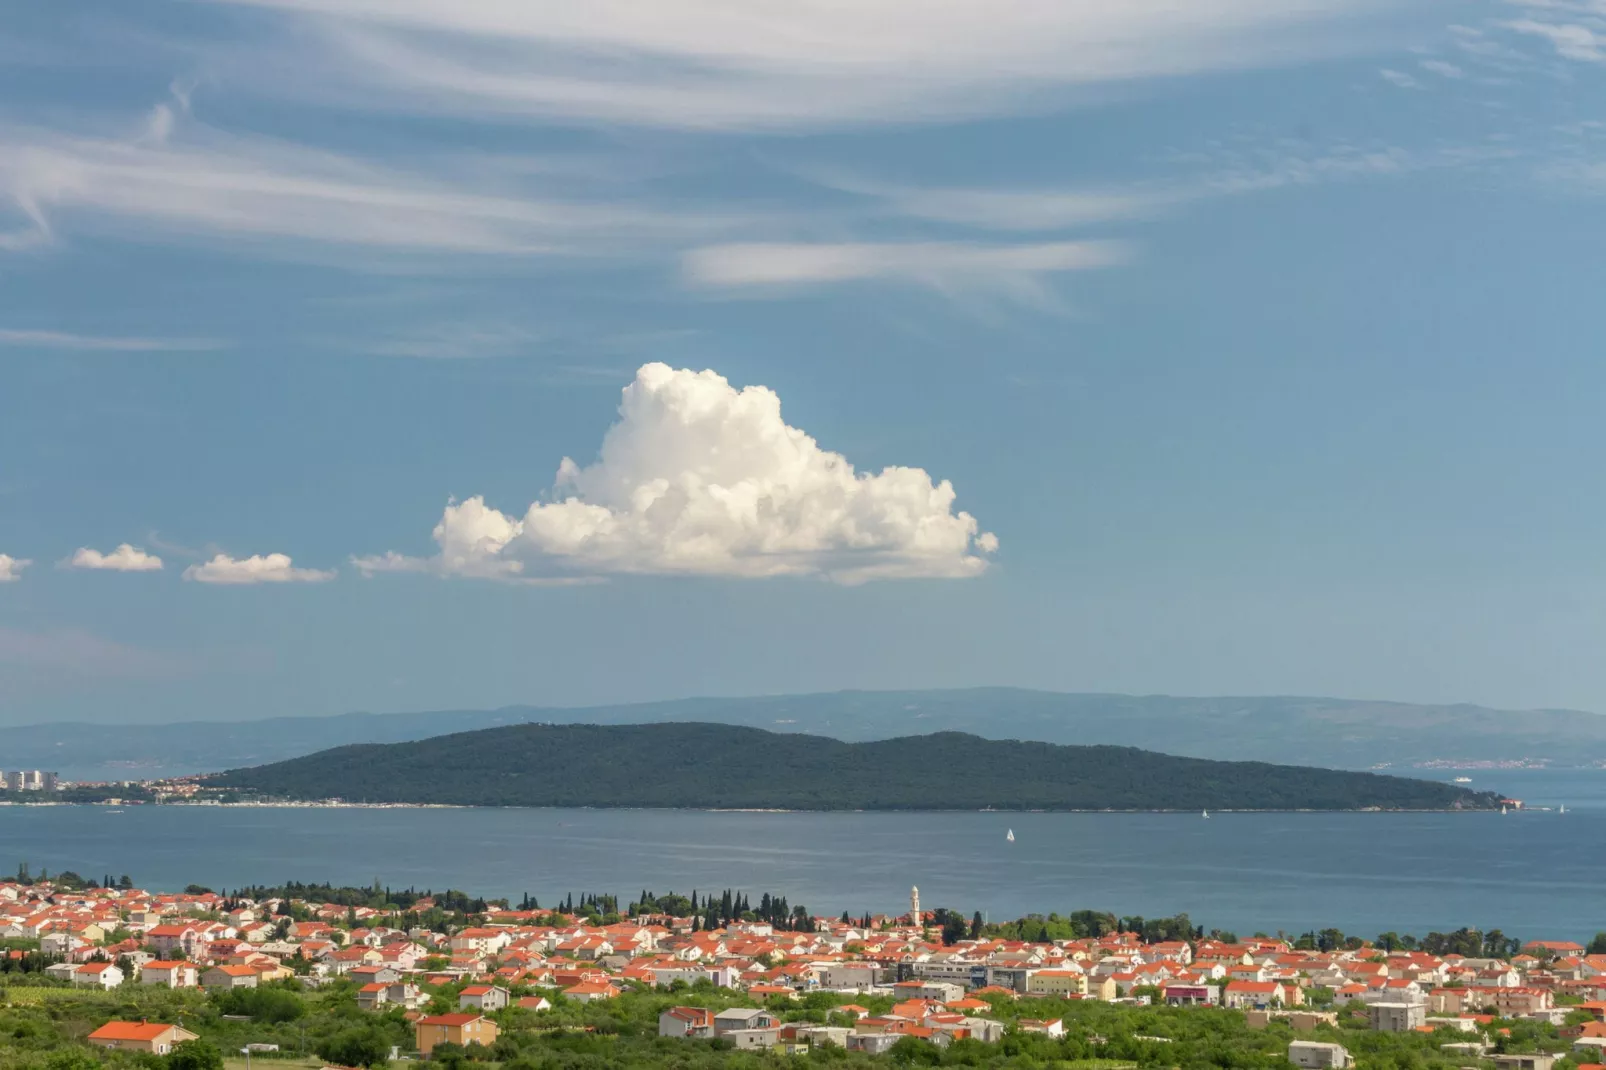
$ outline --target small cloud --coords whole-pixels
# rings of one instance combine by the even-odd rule
[[[1179,199],[1178,191],[1127,183],[1119,187],[1053,188],[918,187],[877,181],[838,172],[804,173],[828,189],[874,199],[895,214],[917,219],[999,231],[1039,231],[1062,230],[1110,222],[1152,218],[1175,206]]]
[[[1384,68],[1379,71],[1380,78],[1402,89],[1415,89],[1420,87],[1416,79],[1407,73],[1392,69]]]
[[[1419,65],[1422,69],[1445,78],[1454,79],[1460,79],[1465,77],[1465,71],[1455,64],[1446,61],[1434,59],[1420,61]]]
[[[124,542],[108,555],[90,548],[79,548],[67,563],[71,568],[123,572],[147,572],[163,570],[162,559]]]
[[[204,564],[192,565],[183,572],[183,579],[212,585],[245,585],[325,582],[336,578],[336,572],[294,567],[290,557],[281,553],[253,556],[243,559],[236,559],[220,552]]]
[[[914,467],[888,467],[877,473],[858,473],[843,455],[824,450],[806,433],[783,422],[779,396],[760,385],[737,390],[718,374],[648,364],[624,391],[619,420],[605,435],[599,461],[585,469],[566,457],[559,467],[553,501],[532,503],[522,517],[505,515],[477,496],[448,505],[433,533],[439,553],[423,559],[393,552],[352,560],[365,575],[383,572],[419,572],[517,582],[566,582],[608,574],[696,575],[741,578],[814,576],[845,584],[892,578],[960,578],[983,573],[999,542],[967,512],[956,512],[954,487]]]
[[[360,348],[370,354],[426,360],[462,360],[506,357],[528,353],[537,346],[551,340],[551,336],[542,332],[515,326],[486,327],[469,324],[450,324],[425,326],[367,342]]]
[[[154,352],[207,351],[225,348],[225,344],[216,340],[189,338],[164,338],[97,336],[49,330],[0,328],[0,346],[18,348],[97,352]]]
[[[1549,41],[1561,57],[1577,61],[1597,63],[1606,62],[1606,34],[1599,33],[1585,25],[1544,22],[1530,19],[1502,22],[1504,27],[1520,34],[1539,37]]]
[[[1045,275],[1113,266],[1130,260],[1131,250],[1126,243],[1111,241],[1075,241],[1012,245],[931,242],[818,244],[802,243],[754,243],[707,246],[688,252],[682,262],[684,277],[695,286],[729,288],[816,285],[875,280],[927,286],[948,292],[970,289],[1016,290],[1035,289]]]
[[[148,141],[158,144],[164,144],[170,139],[176,120],[172,108],[166,104],[156,104],[147,117],[145,136]]]
[[[0,554],[0,583],[7,583],[14,582],[20,579],[20,575],[23,570],[32,564],[32,560],[16,558],[5,554]]]

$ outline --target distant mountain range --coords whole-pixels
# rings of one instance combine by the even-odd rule
[[[1365,773],[1174,757],[1133,748],[990,740],[952,732],[859,743],[721,724],[662,723],[642,725],[520,725],[453,734],[416,742],[345,746],[278,763],[221,773],[209,782],[245,795],[300,800],[488,806],[793,809],[806,810],[1313,810],[1495,808],[1500,797],[1437,782]]]
[[[0,768],[49,768],[78,779],[133,779],[263,764],[346,744],[398,742],[475,729],[532,722],[626,724],[690,721],[730,724],[861,741],[957,730],[988,738],[1134,746],[1177,755],[1357,769],[1388,763],[1406,773],[1413,763],[1432,760],[1503,761],[1530,758],[1567,766],[1606,762],[1606,716],[1567,710],[1503,711],[1468,705],[1427,705],[1305,697],[1207,698],[1055,693],[1002,688],[964,690],[836,693],[771,697],[701,699],[583,708],[510,707],[499,710],[299,717],[241,722],[197,722],[161,725],[61,724],[20,727],[0,731]]]

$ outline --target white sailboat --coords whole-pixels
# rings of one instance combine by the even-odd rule
[[[1204,819],[1209,819],[1208,809],[1201,812]]]
[[[1558,811],[1559,814],[1566,814],[1566,809],[1565,804],[1560,804]]]
[[[1500,812],[1503,816],[1507,814],[1507,807],[1503,804]]]
[[[1013,843],[1015,840],[1015,836],[1012,829],[1009,829],[1006,834],[1006,838],[1007,842]]]

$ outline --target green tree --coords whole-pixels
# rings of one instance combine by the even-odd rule
[[[1587,950],[1589,954],[1594,955],[1606,954],[1606,932],[1597,932],[1589,944]]]
[[[223,1054],[212,1044],[204,1040],[190,1040],[176,1045],[166,1059],[166,1070],[224,1070]]]
[[[306,1014],[306,1005],[296,993],[281,985],[263,986],[264,987],[231,990],[218,997],[217,1005],[220,1013],[234,1015],[246,1015],[259,1022],[274,1023],[293,1021]]]
[[[343,1066],[354,1067],[379,1067],[387,1062],[391,1044],[383,1032],[373,1027],[347,1029],[319,1043],[314,1049],[320,1057]]]

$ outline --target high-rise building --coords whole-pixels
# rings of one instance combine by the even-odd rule
[[[37,770],[16,770],[6,772],[0,776],[0,782],[7,791],[53,791],[59,788],[59,778],[56,773]]]

